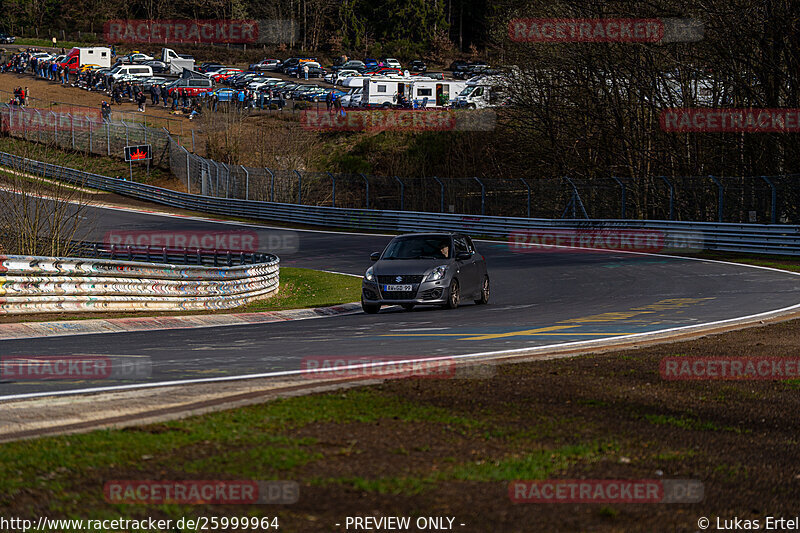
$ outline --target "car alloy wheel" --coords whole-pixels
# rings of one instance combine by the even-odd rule
[[[482,287],[481,292],[480,298],[474,301],[477,304],[487,304],[489,300],[490,292],[490,286],[489,277],[485,276]]]
[[[448,293],[448,298],[446,306],[449,309],[454,309],[458,307],[460,300],[460,290],[458,281],[456,279],[452,279]]]

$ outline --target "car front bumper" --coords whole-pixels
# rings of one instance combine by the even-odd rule
[[[382,291],[377,282],[364,280],[362,282],[362,300],[368,304],[392,305],[399,304],[438,305],[447,303],[448,296],[449,279],[434,281],[424,281],[420,283],[412,284],[413,290],[409,292],[397,292],[393,293]]]

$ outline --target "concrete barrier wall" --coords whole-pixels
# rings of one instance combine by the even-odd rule
[[[211,267],[191,265],[177,265],[94,259],[38,257],[32,256],[0,256],[0,314],[112,311],[177,311],[230,309],[276,294],[279,286],[279,258],[270,255],[268,262],[251,265],[228,267]]]

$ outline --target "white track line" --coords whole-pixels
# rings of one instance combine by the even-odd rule
[[[511,355],[529,355],[557,348],[578,347],[593,344],[602,349],[602,342],[627,340],[673,332],[678,333],[689,330],[717,326],[775,316],[800,309],[800,303],[792,306],[742,317],[633,334],[589,340],[497,351],[483,352],[459,355],[409,359],[325,369],[315,369],[314,374],[326,372],[337,372],[349,370],[361,370],[391,365],[409,364],[417,362],[451,360],[464,360],[483,357],[499,357]],[[306,370],[292,370],[264,373],[170,381],[94,388],[0,396],[1,401],[35,398],[39,397],[71,395],[172,386],[280,377],[299,376],[307,374]]]

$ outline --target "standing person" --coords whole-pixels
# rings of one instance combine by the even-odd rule
[[[156,83],[150,86],[151,100],[151,102],[154,106],[158,104],[157,87]]]
[[[332,107],[333,101],[333,92],[331,91],[326,94],[325,100],[327,109],[330,113]]]
[[[165,87],[162,93],[163,98],[162,99],[163,108],[167,108],[168,106],[169,90]]]
[[[146,97],[144,93],[140,90],[137,94],[137,95],[136,99],[138,104],[138,108],[140,112],[145,112],[145,107],[147,98]]]
[[[303,69],[304,75],[306,82],[309,78],[309,68],[307,64],[304,64]]]
[[[104,123],[108,123],[110,121],[111,109],[109,103],[105,101],[103,101],[101,105],[101,112],[102,118]]]

